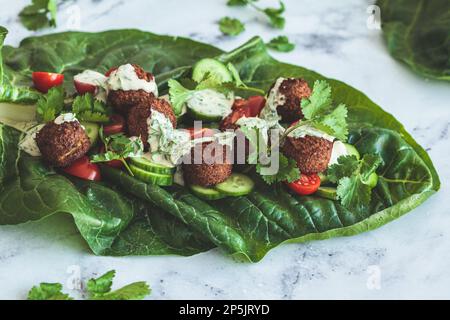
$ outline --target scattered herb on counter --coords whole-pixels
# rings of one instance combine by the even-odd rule
[[[112,286],[115,275],[115,270],[112,270],[97,278],[93,278],[88,281],[86,290],[89,295],[89,300],[141,300],[151,293],[151,289],[146,282],[135,282],[113,291],[111,291]],[[62,284],[58,283],[41,283],[37,286],[35,286],[28,292],[28,300],[74,300],[69,295],[62,292]]]
[[[36,30],[49,27],[56,27],[56,21],[57,5],[56,0],[32,0],[32,4],[25,7],[19,14],[20,19],[23,25],[29,30]]]
[[[248,5],[250,6],[259,12],[263,13],[269,20],[271,26],[279,29],[283,29],[285,25],[285,18],[282,16],[285,11],[285,6],[283,2],[279,0],[279,7],[277,8],[267,7],[269,8],[262,8],[254,3],[258,0],[229,0],[227,3],[228,6],[244,6]]]
[[[245,27],[243,23],[239,20],[235,18],[225,17],[223,17],[223,18],[219,20],[219,28],[222,33],[226,35],[230,35],[234,36],[238,35],[244,31]]]
[[[268,47],[274,50],[282,52],[289,52],[295,49],[295,44],[290,42],[287,36],[279,36],[270,40],[266,45]]]

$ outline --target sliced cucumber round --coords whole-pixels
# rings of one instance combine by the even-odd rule
[[[360,158],[360,154],[356,148],[356,147],[352,145],[347,143],[343,143],[347,151],[348,155],[353,155],[359,160]]]
[[[89,122],[80,122],[80,123],[84,128],[86,133],[89,138],[91,145],[91,147],[95,145],[97,143],[99,135],[99,131],[100,127],[97,123]]]
[[[172,167],[152,162],[152,161],[146,158],[142,157],[134,157],[136,158],[131,158],[130,157],[129,162],[135,166],[146,171],[161,174],[165,174],[170,175],[174,173],[176,169],[176,167]]]
[[[187,112],[193,120],[200,120],[208,122],[219,122],[224,117],[221,115],[213,115],[205,113],[194,108],[189,107],[187,108]]]
[[[234,79],[233,78],[230,72],[226,66],[221,62],[215,59],[210,58],[206,58],[199,61],[194,65],[192,73],[192,79],[197,82],[201,82],[207,75],[216,79],[219,83],[230,82]]]
[[[336,200],[337,198],[337,189],[332,187],[323,187],[321,186],[315,193],[315,195],[320,196],[320,197],[332,200]]]
[[[248,194],[252,191],[254,187],[254,183],[252,179],[247,176],[243,174],[237,173],[232,173],[228,179],[223,182],[216,185],[215,189],[224,194],[230,196],[240,196]]]
[[[206,200],[217,200],[225,197],[227,196],[223,194],[217,190],[213,188],[201,187],[203,186],[195,185],[191,185],[189,186],[193,194],[194,194],[200,198]]]
[[[173,184],[173,175],[155,173],[153,172],[149,172],[137,167],[132,164],[129,165],[130,169],[137,179],[147,183],[152,184],[163,186],[168,186]]]

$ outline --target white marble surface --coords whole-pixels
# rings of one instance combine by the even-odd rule
[[[287,22],[285,32],[279,32],[264,25],[264,19],[251,10],[227,8],[224,0],[198,0],[192,1],[170,0],[159,1],[137,0],[65,0],[60,6],[60,20],[57,32],[78,26],[66,16],[79,9],[81,14],[80,30],[92,31],[133,27],[158,33],[187,36],[216,45],[224,49],[231,49],[256,34],[268,39],[281,33],[286,34],[297,44],[296,51],[286,54],[274,54],[277,58],[313,69],[328,76],[340,79],[362,90],[372,99],[397,117],[430,154],[443,182],[441,191],[420,207],[399,219],[379,229],[349,238],[340,238],[303,244],[284,245],[270,252],[264,260],[256,264],[238,264],[215,250],[188,258],[176,257],[135,257],[121,258],[97,257],[91,254],[69,218],[64,216],[54,217],[40,223],[0,227],[0,299],[23,299],[31,286],[42,281],[67,282],[70,266],[79,266],[84,279],[113,268],[118,271],[117,285],[137,280],[147,280],[153,288],[152,299],[190,298],[195,299],[279,299],[303,299],[324,298],[339,299],[450,298],[450,208],[448,202],[450,191],[446,180],[450,178],[450,165],[448,159],[450,143],[450,84],[423,80],[393,59],[386,52],[379,31],[369,30],[366,26],[368,0],[335,1],[331,0],[286,0]],[[16,45],[24,36],[33,35],[19,24],[17,14],[28,1],[13,1],[1,0],[0,24],[10,29],[6,43]],[[247,31],[234,39],[221,36],[215,22],[224,15],[237,16],[247,23]],[[366,284],[379,272],[379,289]]]

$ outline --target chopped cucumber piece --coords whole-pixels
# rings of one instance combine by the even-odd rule
[[[233,78],[230,72],[226,66],[221,62],[215,59],[210,58],[206,58],[199,61],[194,65],[192,75],[192,79],[197,82],[201,82],[205,78],[207,74],[215,79],[221,83],[228,82],[232,82]]]
[[[360,154],[357,149],[353,145],[346,143],[344,143],[344,144],[349,155],[354,155],[359,161],[360,157]]]
[[[196,120],[200,120],[208,122],[216,122],[220,121],[223,117],[222,115],[212,115],[202,112],[190,107],[188,107],[187,112],[191,117],[192,119]]]
[[[135,158],[130,158],[130,163],[137,167],[146,171],[155,173],[171,175],[175,172],[176,168],[160,164],[155,163],[148,159],[143,157],[137,157]]]
[[[337,189],[332,187],[325,187],[321,186],[315,193],[315,195],[328,199],[332,200],[336,200],[337,198]]]
[[[85,129],[85,131],[87,135],[89,138],[91,145],[91,147],[95,145],[97,143],[99,135],[99,130],[100,126],[96,123],[90,122],[80,122],[80,123]]]
[[[162,174],[151,172],[146,171],[131,164],[129,165],[130,169],[137,179],[147,183],[152,184],[163,186],[168,186],[173,184],[173,175]]]
[[[213,188],[201,187],[203,186],[195,185],[190,185],[189,187],[194,194],[200,198],[207,200],[215,200],[224,198],[226,195],[223,194],[217,190]]]
[[[254,183],[252,179],[247,176],[243,174],[237,173],[232,173],[228,179],[223,182],[216,185],[215,189],[222,193],[226,195],[233,196],[240,196],[248,194],[252,191],[254,187]]]

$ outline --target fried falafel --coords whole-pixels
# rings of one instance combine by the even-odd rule
[[[232,160],[228,158],[231,152],[229,147],[225,145],[222,145],[216,142],[204,142],[199,144],[191,149],[191,164],[183,163],[182,168],[185,181],[189,184],[194,185],[199,185],[205,187],[216,185],[226,180],[232,174]],[[201,164],[195,164],[195,159],[194,152],[201,152]],[[208,147],[208,153],[204,149]],[[220,159],[219,162],[215,160]]]
[[[144,144],[144,147],[147,151],[149,147],[148,138],[148,126],[147,119],[151,117],[152,109],[163,114],[169,119],[175,129],[177,125],[176,117],[171,106],[169,102],[164,99],[159,99],[154,97],[142,103],[136,105],[131,108],[128,113],[127,120],[128,132],[130,136],[140,136]]]
[[[155,98],[155,94],[151,92],[148,92],[142,89],[136,90],[124,90],[121,89],[117,90],[110,90],[107,97],[107,103],[111,106],[118,112],[124,115],[126,115],[131,107],[137,104],[143,104],[147,102],[151,99]],[[145,71],[139,66],[133,63],[132,65],[136,74],[139,79],[149,82],[156,81],[152,74]]]
[[[284,155],[295,160],[301,172],[305,174],[309,174],[322,172],[326,170],[331,157],[333,142],[326,139],[307,135],[307,136],[300,138],[287,137],[285,142],[283,145],[281,150]]]
[[[78,121],[65,122],[58,124],[52,121],[47,123],[36,135],[36,141],[43,158],[48,163],[56,167],[65,167],[69,165],[86,154],[90,147],[90,140],[84,129]]]
[[[267,100],[276,103],[276,110],[281,117],[281,121],[289,123],[302,119],[303,115],[301,108],[301,100],[304,98],[309,98],[312,91],[308,84],[305,80],[297,78],[286,78],[288,79],[279,78],[272,86],[269,92],[269,96]]]

